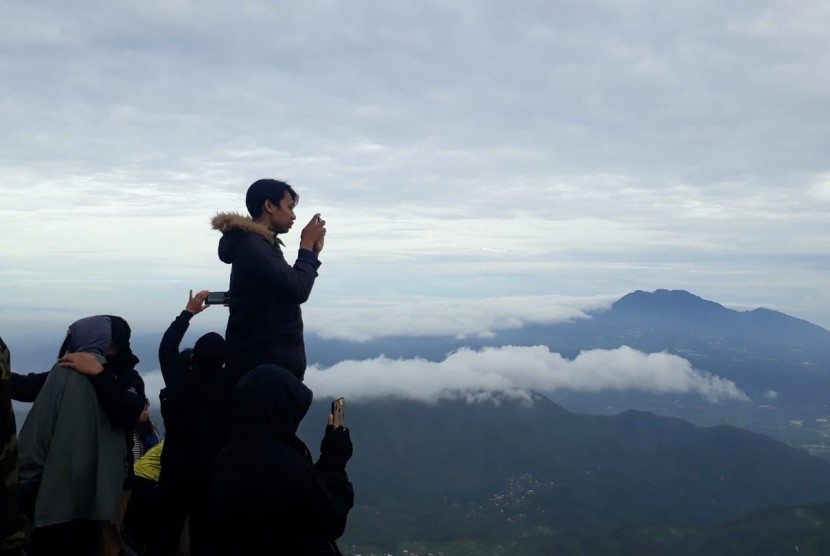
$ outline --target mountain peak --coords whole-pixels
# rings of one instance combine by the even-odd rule
[[[624,296],[613,305],[613,310],[619,312],[676,312],[704,314],[715,314],[724,312],[729,310],[717,303],[704,299],[684,290],[673,290],[659,289],[652,292],[638,290]]]

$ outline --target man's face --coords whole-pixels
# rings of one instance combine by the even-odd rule
[[[269,228],[276,233],[287,233],[293,225],[293,223],[296,218],[294,211],[295,204],[289,192],[286,191],[278,206],[270,201],[266,202],[270,206],[269,219]]]

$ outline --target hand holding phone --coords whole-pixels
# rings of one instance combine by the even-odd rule
[[[322,219],[320,214],[316,213],[302,230],[300,244],[301,249],[306,249],[311,251],[318,252],[317,246],[321,244],[325,235],[325,220]]]
[[[320,452],[320,457],[317,463],[318,470],[325,472],[339,472],[344,471],[346,465],[354,452],[349,429],[345,427],[345,398],[339,398],[331,403],[331,412],[329,416],[325,434],[321,443]]]
[[[345,399],[342,397],[333,401],[331,405],[331,424],[336,428],[345,426]]]

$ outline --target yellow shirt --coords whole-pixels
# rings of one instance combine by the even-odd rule
[[[164,440],[161,440],[158,444],[154,446],[143,455],[134,465],[135,476],[158,482],[161,469],[161,463],[160,461]]]

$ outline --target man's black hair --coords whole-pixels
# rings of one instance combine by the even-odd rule
[[[246,206],[250,215],[254,218],[261,216],[263,205],[267,199],[279,206],[286,192],[289,193],[295,205],[299,202],[299,196],[288,183],[273,179],[261,179],[254,182],[248,189],[246,196]]]

